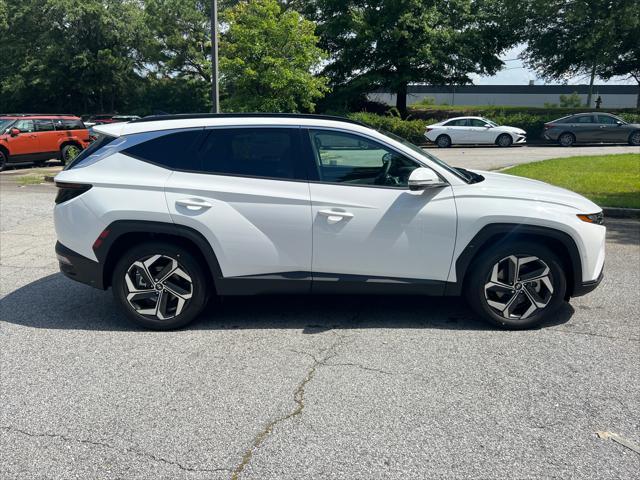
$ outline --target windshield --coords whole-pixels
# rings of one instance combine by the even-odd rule
[[[452,167],[443,161],[419,147],[399,136],[387,131],[381,129],[380,132],[389,137],[401,143],[420,155],[425,158],[435,163],[449,172],[455,175],[459,178],[468,183],[472,183],[474,179],[472,172],[469,172],[463,169],[459,169]]]
[[[497,123],[485,118],[482,118],[482,121],[491,125],[494,127],[498,127],[499,125]]]
[[[15,122],[15,119],[0,118],[0,134],[4,133],[9,126]]]

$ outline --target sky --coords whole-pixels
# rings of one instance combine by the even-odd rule
[[[501,58],[505,63],[504,69],[492,76],[483,76],[472,74],[471,77],[475,85],[527,85],[532,79],[537,85],[550,84],[557,84],[562,82],[554,81],[546,81],[538,76],[535,72],[525,67],[523,63],[518,57],[525,49],[527,45],[521,44],[507,51]],[[636,84],[633,80],[627,80],[622,78],[608,80],[596,79],[595,83],[601,85],[607,84],[609,85]],[[586,74],[585,76],[572,78],[567,83],[571,85],[584,84],[589,84],[589,78]]]

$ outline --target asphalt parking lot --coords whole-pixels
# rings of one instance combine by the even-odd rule
[[[59,274],[53,248],[55,241],[51,215],[55,189],[50,185],[17,186],[3,173],[0,193],[0,478],[165,479],[450,478],[638,478],[640,454],[618,443],[598,437],[597,431],[612,432],[637,445],[640,441],[640,222],[610,219],[605,280],[598,290],[565,306],[554,320],[538,330],[519,332],[497,331],[476,320],[459,300],[404,297],[325,297],[229,298],[212,304],[203,319],[182,331],[157,333],[133,328],[117,310],[110,294],[74,283]]]

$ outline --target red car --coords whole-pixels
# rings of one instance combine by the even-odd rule
[[[18,164],[27,163],[44,164],[47,160],[55,158],[61,160],[63,164],[73,159],[78,153],[89,145],[90,141],[89,132],[79,117],[71,115],[20,114],[0,115],[0,171],[9,164]]]

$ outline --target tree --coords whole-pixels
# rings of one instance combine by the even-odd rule
[[[140,79],[139,72],[142,68],[142,59],[138,53],[147,31],[143,22],[139,4],[133,0],[32,0],[28,2],[13,2],[10,8],[5,4],[0,6],[0,19],[0,44],[3,50],[0,65],[0,110],[67,111],[114,110],[127,104],[129,93]]]
[[[639,13],[637,0],[528,0],[520,2],[520,15],[527,19],[524,31],[526,40],[528,45],[524,53],[526,63],[548,79],[565,80],[578,75],[589,75],[590,85],[587,105],[591,106],[593,84],[596,77],[609,78],[616,75],[637,75],[640,70],[638,55],[640,32],[638,28]]]
[[[493,74],[504,65],[497,56],[515,42],[515,35],[504,24],[511,21],[504,9],[503,2],[495,0],[452,0],[445,2],[434,0],[301,0],[293,4],[302,6],[304,13],[318,22],[318,30],[322,39],[321,46],[330,52],[330,60],[324,71],[331,79],[333,87],[350,89],[354,93],[369,92],[380,87],[391,89],[397,96],[396,106],[402,112],[406,111],[407,88],[410,83],[446,84],[451,83],[471,83],[470,73]]]
[[[220,50],[220,66],[222,75],[223,101],[224,110],[241,111],[293,112],[314,111],[315,101],[327,91],[327,79],[314,75],[325,55],[317,45],[318,39],[315,35],[315,24],[293,10],[283,10],[276,0],[249,0],[238,4],[222,13],[222,22],[226,27],[221,37]]]
[[[636,106],[640,110],[640,15],[637,8],[639,6],[634,2],[627,2],[623,5],[621,1],[617,6],[616,19],[613,23],[612,29],[609,33],[610,41],[607,48],[610,53],[606,63],[602,67],[598,75],[604,79],[609,79],[613,77],[622,77],[633,78],[638,85],[637,101]],[[635,3],[636,10],[634,11],[628,8],[631,3]]]

